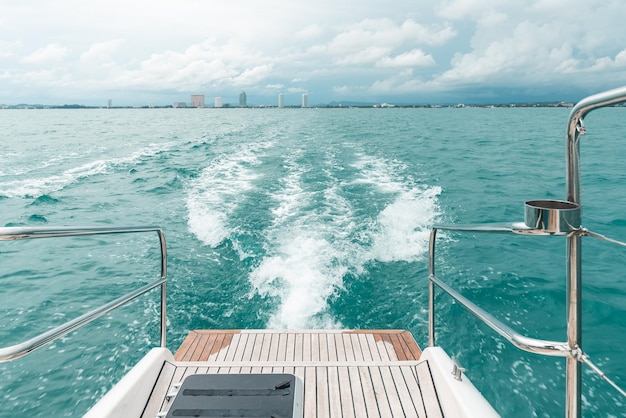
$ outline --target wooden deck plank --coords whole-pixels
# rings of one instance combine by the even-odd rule
[[[384,387],[384,392],[388,400],[388,403],[391,409],[391,416],[395,417],[404,416],[403,409],[395,385],[391,372],[388,368],[379,368],[379,369]]]
[[[374,340],[374,344],[375,348],[378,352],[381,359],[382,360],[390,360],[390,356],[384,340],[384,334],[372,334]]]
[[[259,335],[261,334],[248,334],[248,337],[242,353],[241,355],[241,359],[245,361],[251,361],[251,359],[253,354],[254,348],[257,344],[256,343],[256,339],[261,336]]]
[[[372,381],[372,377],[370,373],[369,367],[359,367],[359,378],[361,381],[361,386],[363,389],[363,397],[365,401],[366,416],[373,418],[379,418],[380,414],[378,410],[378,404],[376,401],[376,393]]]
[[[209,336],[205,334],[197,334],[198,338],[197,339],[197,343],[192,346],[190,351],[189,354],[191,358],[200,358],[202,353],[204,350],[209,338]]]
[[[408,418],[418,418],[418,415],[410,393],[407,386],[408,386],[404,376],[401,371],[400,367],[396,366],[392,366],[390,370],[402,408],[404,412],[404,416]],[[412,376],[413,380],[416,379]]]
[[[326,384],[328,388],[329,397],[330,417],[333,418],[342,418],[341,397],[339,382],[338,369],[337,367],[327,367],[327,380]]]
[[[227,335],[226,333],[216,333],[216,337],[212,346],[211,350],[206,358],[206,359],[211,360],[216,360],[221,350]],[[198,360],[202,361],[204,359],[202,358]]]
[[[383,382],[380,370],[377,368],[373,369],[366,369],[371,379],[372,385],[372,389],[377,406],[381,417],[389,417],[393,416],[391,410],[388,398],[385,393],[385,386]],[[363,373],[361,376],[363,381]]]
[[[187,353],[190,349],[191,346],[195,343],[196,343],[197,338],[197,334],[195,331],[191,331],[187,336],[176,352],[175,357],[176,360],[179,360],[183,358]]]
[[[335,343],[337,356],[337,360],[340,361],[346,361],[347,359],[344,342],[343,335],[344,334],[338,334],[336,335],[335,336]]]
[[[312,333],[311,336],[311,361],[319,361],[320,359],[320,354],[319,335],[316,333]]]
[[[316,368],[312,367],[305,367],[305,378],[303,381],[306,389],[304,392],[304,401],[303,405],[304,413],[304,418],[317,418],[317,387]]]
[[[272,336],[269,348],[268,357],[268,361],[274,361],[277,359],[278,353],[278,348],[279,344],[280,334],[276,333],[277,334],[272,334]]]
[[[231,333],[227,333],[229,334],[224,334],[224,338],[222,340],[222,344],[217,354],[217,361],[222,361],[226,359],[226,356],[230,350],[232,346],[233,334]]]
[[[222,360],[227,361],[234,359],[238,347],[241,340],[248,336],[245,334],[237,333],[235,334],[229,334],[230,338],[230,341],[228,341],[228,345],[223,345],[222,351],[224,352],[224,356]],[[225,338],[226,342],[228,340]],[[217,357],[220,359],[220,356]]]
[[[421,397],[426,411],[428,411],[428,416],[437,417],[443,417],[443,412],[437,396],[436,389],[434,386],[430,369],[428,362],[422,362],[414,368],[414,369],[417,374],[418,383],[419,383]]]
[[[328,389],[328,373],[327,368],[316,368],[316,385],[317,387],[316,392],[317,396],[316,400],[317,404],[317,418],[329,418],[330,414],[329,396]]]
[[[212,334],[207,334],[208,338],[206,343],[204,346],[203,350],[199,353],[199,358],[204,359],[209,358],[209,357],[215,348],[216,346],[216,342],[219,336],[219,334],[215,333],[210,333]]]
[[[351,335],[343,333],[342,336],[343,343],[345,355],[346,357],[346,361],[355,361],[355,357],[354,350],[352,343],[352,339]]]
[[[264,339],[267,334],[256,334],[255,342],[253,348],[250,358],[250,362],[255,362],[260,361],[262,349],[264,341]]]
[[[405,345],[407,356],[411,360],[419,360],[421,354],[421,350],[415,341],[411,333],[407,331],[402,331],[400,335]]]
[[[226,354],[225,361],[231,361],[236,359],[239,360],[243,358],[243,352],[245,348],[247,340],[250,334],[245,333],[241,334],[241,333],[233,336],[233,338],[230,344],[229,349]]]
[[[407,386],[409,393],[413,394],[412,399],[414,406],[419,417],[425,417],[427,416],[417,377],[415,370],[408,368],[401,368],[401,372],[403,376]]]
[[[350,377],[350,386],[352,394],[352,403],[355,417],[363,417],[367,416],[367,410],[365,407],[365,399],[363,395],[363,388],[361,385],[361,379],[359,375],[359,368],[356,366],[348,366],[348,374]]]
[[[295,343],[296,339],[296,334],[294,333],[289,333],[288,335],[287,333],[286,353],[285,360],[288,361],[293,361],[295,357],[295,353],[296,345]]]
[[[369,345],[367,341],[367,335],[362,333],[358,333],[360,334],[357,334],[359,341],[359,342],[363,356],[363,360],[366,361],[372,361],[374,359],[370,350]],[[374,360],[378,360],[380,360],[378,358]]]
[[[302,360],[310,360],[312,359],[311,348],[311,334],[307,332],[308,333],[304,333],[303,338]]]
[[[259,357],[259,361],[267,361],[269,358],[270,349],[272,337],[272,334],[264,334],[263,337],[262,342],[262,346],[261,351]]]
[[[294,352],[294,361],[302,361],[303,359],[303,350],[304,336],[302,333],[298,333],[295,335]]]
[[[362,352],[361,344],[359,339],[358,334],[349,334],[350,338],[351,345],[353,349],[352,352],[354,356],[355,361],[359,362],[360,361],[364,361],[363,350]]]
[[[326,334],[327,342],[327,350],[328,360],[331,361],[337,361],[337,350],[335,338],[335,334],[328,334],[327,336]]]
[[[340,395],[342,416],[348,418],[355,417],[355,405],[359,403],[355,398],[355,394],[361,393],[360,382],[352,381],[349,374],[348,367],[338,367],[338,374]],[[359,415],[364,417],[364,414]]]
[[[319,341],[319,345],[320,361],[324,362],[329,360],[328,346],[327,339],[327,335],[325,334],[320,334],[318,335]]]
[[[372,359],[377,360],[386,360],[389,358],[386,354],[386,350],[383,352],[380,351],[376,342],[375,334],[364,334],[366,340],[371,354],[372,355]]]
[[[287,359],[287,343],[288,335],[280,332],[279,337],[279,338],[277,360],[284,361]]]
[[[382,343],[386,349],[389,360],[398,360],[398,357],[393,345],[390,334],[386,333],[382,335]]]

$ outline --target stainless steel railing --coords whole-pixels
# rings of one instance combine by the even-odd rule
[[[161,347],[166,347],[166,292],[167,270],[167,257],[165,237],[161,229],[154,226],[145,227],[47,227],[40,228],[18,227],[8,227],[0,228],[0,241],[61,237],[69,237],[111,234],[138,233],[156,232],[159,238],[161,258],[161,273],[158,279],[103,305],[50,330],[40,334],[26,341],[8,347],[0,348],[0,363],[18,358],[46,345],[96,319],[126,304],[153,289],[160,286],[161,290],[160,313],[160,343]]]
[[[431,230],[430,240],[429,279],[429,346],[435,346],[435,301],[434,297],[435,285],[444,291],[474,315],[496,332],[518,348],[527,351],[550,356],[568,357],[573,355],[566,342],[557,342],[532,338],[522,335],[487,312],[463,296],[458,292],[436,277],[435,270],[436,237],[438,230],[444,230],[462,232],[472,231],[478,233],[509,233],[518,234],[551,235],[544,232],[530,229],[522,225],[497,223],[493,224],[459,225],[438,225]]]
[[[585,132],[583,118],[592,110],[626,101],[626,86],[585,98],[575,105],[570,113],[566,133],[566,201],[528,201],[525,206],[524,223],[506,223],[475,225],[438,225],[431,230],[429,254],[429,346],[435,346],[435,285],[440,288],[496,332],[515,346],[523,350],[551,356],[561,356],[566,358],[566,418],[581,417],[581,390],[582,386],[581,363],[587,364],[605,380],[626,397],[625,392],[609,379],[591,362],[582,350],[582,316],[581,237],[588,236],[625,246],[626,244],[589,231],[581,227],[580,162],[579,139]],[[567,342],[556,342],[536,339],[523,336],[476,305],[435,276],[435,243],[438,229],[453,231],[524,234],[529,235],[565,235],[567,252],[566,269]]]

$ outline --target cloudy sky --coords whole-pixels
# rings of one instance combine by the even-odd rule
[[[237,103],[240,91],[246,91],[249,104],[276,104],[278,93],[284,93],[286,105],[300,103],[301,93],[309,93],[309,104],[343,101],[406,103],[459,103],[575,100],[594,92],[626,84],[626,1],[620,0],[178,0],[48,0],[0,0],[0,104],[30,103],[104,105],[109,98],[117,105],[171,104],[175,101],[190,101],[190,94],[204,94],[209,104],[215,96],[222,96],[224,103]]]

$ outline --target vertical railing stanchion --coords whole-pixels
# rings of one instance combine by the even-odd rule
[[[161,285],[161,313],[160,336],[160,346],[165,348],[167,343],[166,338],[167,317],[166,314],[166,299],[167,295],[166,288],[166,280]],[[161,250],[161,278],[167,278],[167,254],[165,237],[163,232],[160,228],[157,232],[159,237]]]
[[[582,207],[580,172],[580,137],[585,134],[584,119],[587,114],[593,110],[626,101],[626,86],[590,96],[577,103],[572,110],[569,115],[566,131],[565,145],[566,179],[566,200]],[[566,267],[567,319],[567,330],[568,344],[573,352],[577,351],[582,352],[582,316],[581,312],[582,296],[582,284],[581,261],[582,254],[581,237],[578,233],[572,233],[567,236],[566,250],[567,254]],[[581,418],[581,389],[582,385],[581,364],[578,358],[567,358],[566,371],[566,418]]]
[[[433,228],[431,231],[429,244],[429,290],[428,313],[428,324],[429,346],[434,348],[435,344],[435,286],[433,282],[430,278],[435,275],[435,245],[437,229]]]

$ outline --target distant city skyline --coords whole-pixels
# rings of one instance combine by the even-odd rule
[[[388,2],[347,0],[340,2],[320,0],[314,3],[278,1],[270,4],[249,0],[200,2],[193,0],[170,2],[153,0],[95,2],[55,1],[26,6],[19,0],[3,0],[0,18],[0,104],[72,104],[105,106],[109,98],[117,106],[165,105],[188,100],[192,94],[203,94],[206,98],[222,97],[224,104],[238,105],[240,92],[246,91],[248,105],[276,105],[278,93],[284,93],[284,106],[301,106],[303,94],[309,94],[309,105],[337,102],[400,103],[482,103],[577,101],[588,94],[626,84],[626,24],[626,2],[591,0],[573,3],[563,0],[539,0],[498,2],[491,0],[397,0],[390,8]]]

